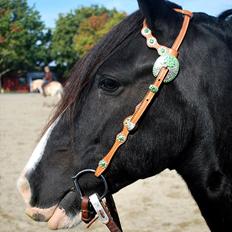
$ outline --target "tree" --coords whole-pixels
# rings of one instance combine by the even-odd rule
[[[0,78],[5,74],[10,71],[25,71],[30,69],[34,69],[51,61],[48,55],[49,43],[51,36],[51,32],[45,29],[45,26],[40,17],[39,12],[34,9],[33,7],[29,7],[26,0],[0,0]]]
[[[64,15],[60,14],[58,19],[56,23],[56,26],[53,32],[51,44],[51,55],[57,66],[58,71],[62,74],[72,66],[75,60],[77,60],[78,56],[75,51],[73,47],[73,38],[77,29],[79,24],[75,19],[75,15],[71,12],[66,15]]]
[[[94,6],[89,7],[83,7],[70,12],[65,15],[61,14],[57,20],[55,30],[53,31],[52,42],[52,56],[55,61],[60,72],[67,76],[68,71],[74,64],[78,59],[91,49],[96,42],[104,35],[116,24],[125,17],[125,13],[119,13],[115,10],[109,10],[104,7]]]
[[[126,14],[124,13],[117,12],[116,10],[111,10],[113,11],[109,11],[102,13],[104,14],[90,16],[87,20],[81,22],[79,29],[77,33],[74,38],[74,47],[77,52],[79,56],[83,56],[85,54],[106,34],[116,25],[122,20],[125,18]]]

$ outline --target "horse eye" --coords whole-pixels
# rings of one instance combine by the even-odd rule
[[[108,78],[104,78],[106,79],[101,80],[98,85],[98,88],[100,88],[105,91],[112,92],[116,91],[120,86],[120,83],[117,81],[113,79]]]

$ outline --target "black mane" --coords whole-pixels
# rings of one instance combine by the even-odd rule
[[[62,112],[66,112],[65,116],[67,120],[72,121],[73,115],[76,108],[76,103],[80,101],[82,92],[88,85],[88,84],[99,68],[104,62],[109,57],[117,50],[124,41],[128,39],[136,33],[141,30],[144,17],[139,10],[134,13],[130,15],[126,18],[109,32],[90,52],[76,63],[70,73],[70,76],[65,86],[64,91],[65,93],[63,98],[56,109],[54,114],[52,118],[46,126],[44,132],[49,127]],[[214,17],[210,17],[206,14],[196,13],[194,15],[195,22],[204,20],[211,21],[212,19],[226,21],[229,17],[230,21],[231,19],[232,10],[228,10],[220,14],[218,18]],[[181,8],[181,7],[177,5],[170,2],[169,7],[174,6],[172,7]]]

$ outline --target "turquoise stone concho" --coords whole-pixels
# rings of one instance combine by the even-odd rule
[[[160,90],[159,89],[158,87],[154,85],[150,85],[149,88],[150,91],[154,93],[156,93]]]
[[[108,165],[106,161],[102,159],[103,160],[100,160],[98,165],[103,168],[106,168]]]
[[[169,71],[167,75],[164,80],[165,83],[167,83],[171,81],[176,78],[177,75],[179,71],[180,66],[179,63],[178,59],[174,56],[168,53],[163,53],[155,62],[153,68],[153,74],[156,78],[157,77],[160,71],[163,67],[168,68]]]
[[[180,66],[179,63],[178,59],[174,56],[170,54],[170,50],[169,48],[165,46],[161,46],[158,42],[156,38],[152,35],[152,31],[148,28],[146,24],[144,24],[144,27],[141,32],[144,37],[146,38],[147,42],[147,46],[150,48],[155,48],[160,56],[155,62],[153,68],[153,74],[156,78],[162,68],[167,68],[169,71],[164,79],[164,83],[167,83],[175,79],[179,71]],[[156,90],[152,87],[151,86],[150,91],[155,92]]]
[[[117,138],[118,141],[122,143],[124,143],[126,141],[126,137],[121,133],[119,133],[116,138]]]

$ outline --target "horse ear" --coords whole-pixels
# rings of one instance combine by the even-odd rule
[[[141,12],[142,12],[143,16],[145,17],[149,27],[152,29],[154,26],[156,20],[162,19],[166,21],[167,23],[172,20],[169,20],[175,15],[175,11],[174,13],[173,8],[181,8],[181,7],[173,3],[163,0],[138,0],[138,4]]]

